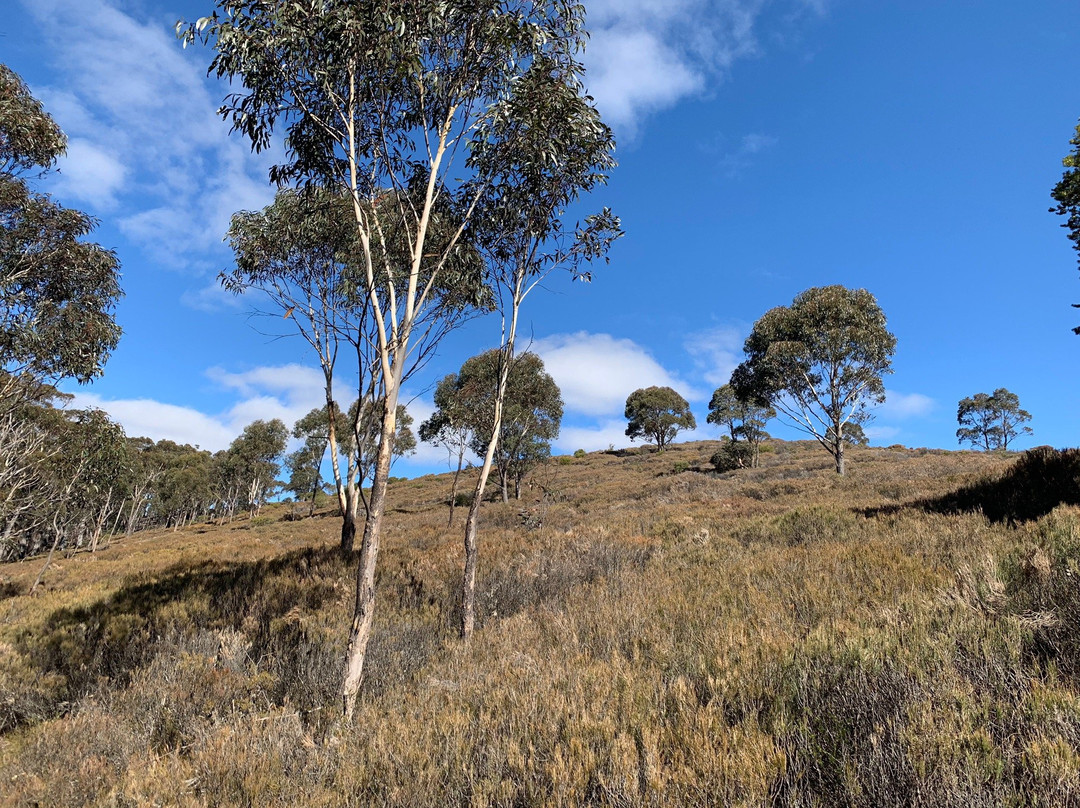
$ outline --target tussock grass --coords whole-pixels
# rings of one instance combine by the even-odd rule
[[[813,445],[774,442],[757,469],[705,474],[715,442],[677,446],[666,452],[596,453],[541,469],[525,501],[484,506],[479,599],[482,629],[467,646],[455,638],[461,528],[446,528],[447,476],[395,483],[378,586],[377,626],[355,722],[345,727],[337,720],[337,690],[351,599],[352,566],[337,554],[335,519],[284,521],[285,510],[251,529],[205,528],[137,536],[98,554],[63,560],[38,598],[18,594],[37,572],[34,562],[0,567],[0,805],[618,806],[665,805],[909,806],[1080,805],[1080,510],[1065,504],[1017,527],[975,511],[926,507],[986,480],[1007,480],[1015,458],[897,448],[853,450],[850,477],[838,479]]]

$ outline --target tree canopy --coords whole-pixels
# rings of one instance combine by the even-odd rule
[[[1075,148],[1063,158],[1064,172],[1061,180],[1056,185],[1050,193],[1057,205],[1049,210],[1067,218],[1062,225],[1070,231],[1068,237],[1073,243],[1074,248],[1080,253],[1080,125],[1078,125],[1070,144]],[[1080,334],[1080,327],[1075,327],[1074,333]]]
[[[747,445],[746,458],[740,450],[729,448],[724,454],[734,458],[735,468],[748,463],[755,468],[758,463],[760,442],[770,437],[764,428],[768,421],[776,417],[776,411],[770,406],[760,406],[751,400],[739,398],[731,384],[726,384],[717,389],[710,400],[708,422],[728,429],[728,437],[733,443],[745,441]]]
[[[122,293],[119,284],[119,264],[114,253],[84,239],[97,224],[89,215],[61,206],[48,195],[33,190],[26,175],[46,173],[66,150],[66,137],[16,73],[0,64],[0,372],[0,400],[18,389],[14,379],[25,374],[40,379],[72,378],[84,383],[100,374],[121,333],[114,317],[114,306]]]
[[[696,421],[687,401],[671,387],[652,386],[634,391],[627,399],[623,415],[629,420],[625,434],[633,440],[639,437],[649,439],[657,445],[658,451],[662,452],[680,430],[696,428]]]
[[[498,428],[494,464],[497,471],[504,500],[508,499],[511,484],[516,496],[520,496],[520,485],[526,474],[550,454],[550,441],[558,436],[563,412],[561,393],[553,378],[545,371],[543,362],[538,355],[527,351],[513,359],[508,371]],[[466,360],[458,374],[452,407],[460,412],[467,412],[472,437],[471,448],[477,455],[486,452],[495,426],[495,405],[505,353],[497,348]]]
[[[870,417],[867,405],[885,401],[883,376],[890,372],[897,339],[887,329],[885,316],[871,293],[837,285],[812,288],[797,295],[790,307],[775,307],[757,321],[743,347],[747,358],[733,373],[732,384],[738,397],[773,406],[794,425],[812,435],[834,457],[837,473],[844,474],[845,433],[849,424],[864,424]]]
[[[998,388],[991,394],[979,393],[961,400],[958,405],[957,419],[959,426],[956,433],[959,444],[968,443],[988,451],[1000,449],[1007,450],[1010,442],[1020,434],[1032,434],[1032,429],[1025,423],[1031,420],[1031,414],[1020,408],[1019,397],[1005,388]]]

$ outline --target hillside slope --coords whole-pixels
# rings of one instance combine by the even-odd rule
[[[481,538],[480,630],[468,646],[455,638],[462,518],[447,528],[448,475],[393,483],[380,573],[376,633],[355,723],[338,723],[338,692],[354,570],[338,556],[334,516],[286,522],[287,505],[253,521],[146,534],[53,564],[38,596],[24,596],[42,560],[0,566],[0,805],[327,805],[385,806],[680,805],[1080,805],[1080,601],[1071,575],[1080,572],[1080,510],[1066,506],[1016,527],[956,509],[957,489],[1009,467],[1014,457],[904,449],[854,449],[849,477],[837,478],[827,455],[812,444],[773,442],[760,468],[717,475],[703,471],[717,443],[685,444],[659,455],[635,451],[557,459],[533,473],[523,501],[485,505]]]

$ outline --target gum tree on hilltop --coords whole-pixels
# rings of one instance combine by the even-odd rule
[[[715,390],[710,401],[707,422],[727,428],[731,442],[746,441],[751,468],[758,466],[760,445],[763,440],[770,437],[764,428],[768,421],[776,417],[776,411],[770,406],[760,406],[749,400],[740,399],[731,384],[726,384]]]
[[[1080,253],[1080,125],[1078,125],[1074,137],[1070,140],[1073,150],[1063,158],[1063,164],[1066,169],[1061,179],[1052,190],[1051,195],[1057,205],[1049,210],[1067,218],[1062,225],[1070,231],[1068,237],[1073,243],[1074,248]],[[1073,332],[1080,335],[1080,327],[1075,327]],[[1073,306],[1080,307],[1080,303]]]
[[[632,440],[641,437],[652,440],[657,446],[659,452],[663,452],[679,431],[686,429],[692,430],[696,428],[696,421],[687,401],[671,387],[652,386],[634,391],[627,399],[623,415],[629,420],[625,433]]]
[[[386,401],[357,573],[357,592],[342,690],[343,714],[352,717],[374,616],[376,568],[401,385],[415,356],[415,328],[436,301],[436,285],[445,281],[477,210],[492,208],[500,169],[491,164],[516,153],[515,143],[528,138],[535,127],[514,125],[514,117],[522,112],[509,102],[524,75],[538,62],[550,63],[553,79],[575,80],[575,55],[584,44],[583,7],[563,0],[476,0],[466,3],[429,0],[218,0],[215,14],[177,28],[185,43],[203,40],[215,48],[209,72],[232,81],[239,91],[227,97],[222,113],[259,151],[269,146],[275,131],[285,134],[285,162],[271,170],[272,181],[320,185],[349,195],[360,248],[360,290],[368,297],[373,324],[373,354],[378,394]],[[396,231],[406,235],[408,261],[393,263],[387,240]],[[427,238],[441,208],[450,222],[450,237],[434,245]]]
[[[890,372],[897,339],[887,330],[885,316],[871,293],[836,285],[809,289],[797,295],[791,306],[773,308],[757,321],[743,347],[747,358],[732,375],[732,385],[738,397],[772,406],[793,424],[818,440],[834,459],[838,475],[845,472],[844,451],[851,424],[861,425],[871,418],[867,405],[885,401],[883,376]]]
[[[1005,388],[998,388],[991,394],[979,393],[961,400],[958,405],[957,421],[959,425],[956,434],[959,444],[968,443],[976,447],[981,445],[984,451],[1007,450],[1010,441],[1022,434],[1032,434],[1032,429],[1024,424],[1032,419],[1030,413],[1020,407],[1018,396]]]
[[[521,482],[528,472],[550,454],[550,442],[558,436],[563,410],[561,392],[553,378],[547,373],[540,357],[533,352],[524,352],[515,357],[507,376],[494,459],[503,501],[508,502],[512,483],[515,497],[520,499]],[[473,450],[478,454],[490,445],[494,426],[492,416],[503,365],[501,351],[494,349],[466,360],[458,375],[459,395],[472,413]]]

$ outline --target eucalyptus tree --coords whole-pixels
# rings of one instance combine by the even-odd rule
[[[66,136],[15,72],[0,64],[0,371],[0,406],[20,390],[19,379],[27,375],[35,379],[73,378],[84,383],[100,374],[121,333],[114,316],[115,303],[122,294],[119,284],[119,264],[114,253],[84,239],[96,227],[96,220],[82,212],[61,206],[48,195],[32,189],[30,180],[50,170],[66,149]]]
[[[514,125],[513,117],[523,111],[509,103],[522,79],[538,62],[551,65],[550,75],[577,88],[575,55],[584,44],[583,7],[568,0],[471,0],[467,3],[431,0],[218,0],[215,13],[177,29],[186,43],[200,40],[213,43],[212,74],[234,81],[237,92],[227,97],[222,113],[259,151],[270,146],[275,131],[285,134],[285,161],[270,172],[272,181],[318,185],[341,191],[350,197],[360,250],[361,287],[373,319],[373,358],[380,396],[386,400],[358,568],[357,589],[342,695],[345,715],[351,718],[373,622],[376,567],[401,384],[415,355],[417,323],[436,302],[436,287],[452,269],[452,258],[462,249],[477,209],[491,207],[498,190],[490,163],[514,152],[515,144],[535,135],[535,127]],[[407,236],[407,262],[396,264],[386,241],[394,231]],[[427,238],[440,210],[446,211],[448,237],[435,246]]]
[[[468,406],[473,437],[472,448],[478,454],[490,446],[493,431],[498,430],[494,460],[503,501],[507,503],[512,485],[516,499],[520,497],[521,481],[530,470],[550,455],[550,442],[558,436],[563,410],[561,392],[553,378],[546,372],[542,359],[533,352],[524,352],[514,358],[507,375],[499,423],[494,420],[494,401],[499,392],[503,354],[496,348],[466,360],[458,374],[459,398]]]
[[[629,420],[625,434],[633,440],[639,437],[650,439],[656,443],[659,452],[663,452],[668,443],[683,429],[696,429],[696,420],[686,400],[673,388],[662,386],[653,386],[634,391],[627,399],[623,415]]]
[[[1073,246],[1080,254],[1080,125],[1077,125],[1074,136],[1070,142],[1074,149],[1064,157],[1062,162],[1065,168],[1061,179],[1052,190],[1051,195],[1057,205],[1049,210],[1067,218],[1062,225],[1069,230],[1068,238],[1073,242]],[[1080,335],[1080,327],[1075,327],[1073,332]],[[1073,306],[1080,307],[1080,303]]]
[[[357,461],[376,457],[374,449],[357,458],[349,447],[359,445],[349,437],[359,429],[378,434],[381,428],[355,422],[356,410],[343,414],[334,402],[334,386],[351,383],[362,397],[372,402],[379,395],[380,383],[374,352],[376,319],[372,315],[370,297],[364,293],[363,248],[353,217],[353,200],[339,191],[314,186],[299,190],[288,188],[279,189],[273,204],[258,212],[242,211],[234,215],[227,235],[237,260],[234,267],[220,275],[224,287],[236,293],[254,291],[272,303],[274,312],[264,312],[306,341],[317,357],[323,375],[325,402],[319,420],[324,449],[329,448],[330,464],[342,519],[341,546],[346,555],[353,551],[359,508],[364,503],[361,485],[368,472]],[[405,370],[403,379],[418,367],[442,335],[470,314],[470,289],[479,281],[481,266],[477,252],[464,246],[450,253],[442,278],[432,289],[433,303],[416,319],[413,360]],[[396,204],[395,192],[388,192],[371,204],[387,220],[377,249],[387,251],[386,261],[395,267],[406,264],[409,256],[407,233],[386,211]],[[434,210],[427,243],[437,252],[446,239],[452,237],[452,215],[441,205]],[[390,293],[402,294],[401,278],[393,279],[377,272],[384,302]],[[303,477],[311,477],[309,465],[300,462]],[[343,351],[349,363],[343,371],[338,359]],[[429,267],[424,266],[421,277],[426,281]]]
[[[606,257],[613,242],[622,235],[620,220],[606,207],[571,225],[566,208],[607,180],[607,172],[615,166],[613,136],[582,87],[583,68],[570,51],[539,55],[500,106],[486,135],[474,145],[474,158],[495,193],[481,199],[479,221],[483,223],[477,240],[484,247],[490,284],[496,291],[502,324],[486,446],[473,445],[482,460],[465,527],[461,636],[468,638],[474,627],[479,515],[492,465],[497,460],[500,441],[515,442],[503,425],[510,380],[520,358],[515,353],[520,310],[525,298],[555,271],[568,273],[572,279],[591,281],[589,263]],[[526,439],[523,433],[515,451],[503,451],[500,478],[505,499],[512,455],[535,453],[538,461],[546,443]],[[560,399],[554,428],[557,435],[561,406]],[[581,9],[567,9],[576,16]]]
[[[774,307],[756,322],[743,347],[747,358],[732,374],[732,386],[739,397],[754,401],[760,406],[771,405],[796,427],[812,435],[834,458],[837,474],[845,474],[844,452],[851,423],[861,425],[871,418],[866,406],[885,401],[883,376],[890,372],[896,341],[874,296],[864,289],[854,290],[837,285],[809,289],[796,296],[790,307]]]
[[[761,441],[770,437],[764,428],[768,421],[776,417],[776,410],[769,406],[759,406],[751,400],[739,398],[731,384],[726,384],[715,390],[710,401],[707,422],[727,428],[730,440],[734,443],[740,440],[746,440],[750,464],[753,468],[758,466]]]
[[[968,443],[976,447],[981,445],[984,451],[1007,450],[1010,441],[1022,434],[1032,434],[1032,429],[1025,424],[1032,419],[1030,413],[1020,407],[1018,396],[1005,388],[998,388],[991,394],[979,393],[961,400],[958,404],[957,420],[959,425],[956,433],[959,443]]]
[[[435,410],[429,418],[420,424],[418,434],[420,440],[446,449],[451,467],[454,471],[449,502],[448,527],[452,526],[458,491],[459,478],[473,438],[472,409],[462,394],[458,374],[445,375],[438,383],[433,396]]]
[[[268,497],[277,486],[277,476],[280,471],[280,459],[284,453],[289,433],[284,423],[279,418],[266,421],[259,419],[247,425],[242,432],[230,445],[224,456],[224,473],[236,503],[246,506],[251,516],[256,515]]]

